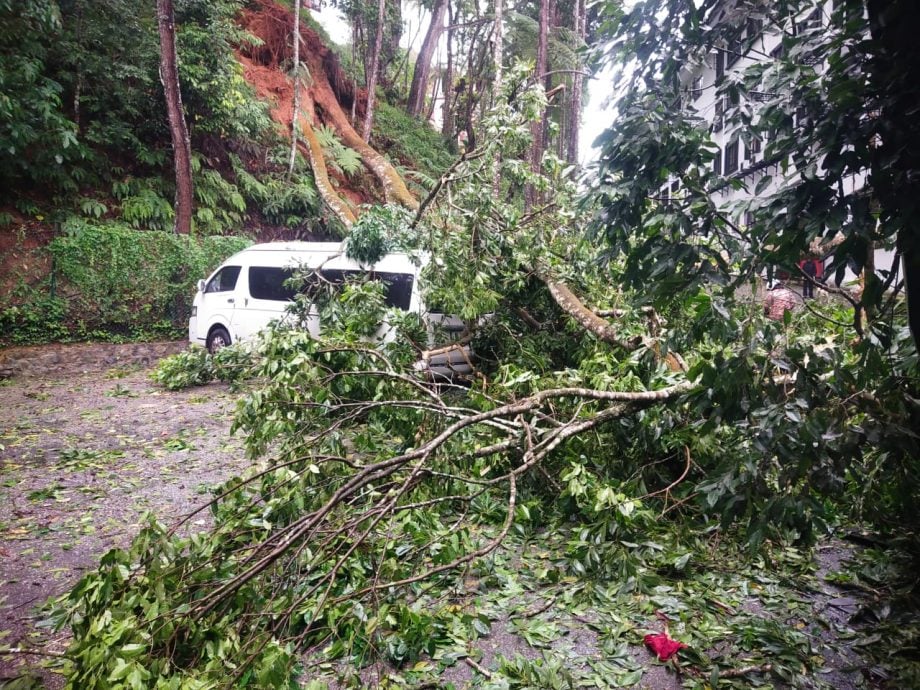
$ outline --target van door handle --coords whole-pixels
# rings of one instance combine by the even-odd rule
[[[231,304],[235,303],[235,299],[233,298],[228,298],[227,303]]]

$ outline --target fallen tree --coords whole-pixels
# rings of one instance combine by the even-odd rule
[[[390,314],[399,336],[389,345],[372,347],[365,341],[381,320],[382,290],[376,283],[352,285],[323,302],[324,337],[320,342],[297,330],[276,330],[260,346],[263,381],[242,403],[235,426],[247,434],[247,450],[264,464],[226,484],[210,504],[216,527],[207,533],[181,537],[182,529],[149,525],[127,551],[114,551],[61,602],[59,616],[75,631],[67,674],[72,686],[90,688],[130,676],[151,684],[278,687],[289,684],[305,651],[366,659],[398,634],[401,618],[425,615],[431,626],[411,654],[431,654],[460,613],[451,605],[424,612],[432,591],[445,598],[466,570],[488,570],[489,560],[516,525],[531,524],[548,530],[575,522],[582,534],[562,572],[575,579],[602,565],[613,544],[642,541],[652,519],[692,521],[707,531],[742,523],[754,548],[769,539],[807,542],[823,528],[828,497],[847,490],[889,508],[900,498],[908,510],[917,494],[911,429],[918,412],[911,393],[916,381],[909,334],[894,335],[881,349],[865,339],[853,350],[845,325],[819,330],[807,319],[791,331],[764,318],[758,305],[706,287],[673,295],[650,312],[640,293],[622,290],[612,278],[623,266],[597,271],[596,255],[567,229],[582,222],[562,164],[536,175],[520,162],[529,144],[529,118],[543,94],[523,88],[525,70],[509,74],[506,98],[485,124],[484,146],[455,165],[421,208],[419,246],[438,247],[440,260],[429,264],[430,299],[470,318],[483,371],[471,387],[430,387],[412,371],[425,333],[413,316]],[[492,193],[494,163],[501,160],[504,184],[555,189],[555,202],[526,213]],[[680,351],[687,365],[674,372],[660,361],[666,351]],[[396,664],[414,657],[394,652],[388,658]],[[616,315],[616,331],[597,315]]]

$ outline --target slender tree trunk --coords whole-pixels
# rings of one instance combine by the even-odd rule
[[[79,56],[82,54],[84,5],[82,0],[78,0],[75,4],[76,25],[75,34],[76,43],[80,49],[76,51],[75,72],[76,70],[73,100],[73,105],[74,121],[77,131],[80,131],[81,109],[81,97],[83,82],[83,59]]]
[[[425,117],[425,122],[431,122],[436,105],[436,98],[438,93],[441,88],[441,77],[439,73],[435,75],[434,85],[432,89],[432,96],[430,102],[430,104]]]
[[[454,16],[453,8],[448,0],[448,21],[449,27],[447,32],[446,61],[444,76],[442,83],[443,91],[442,122],[442,135],[447,138],[452,139],[454,135],[453,98],[453,64]]]
[[[500,95],[503,83],[503,0],[495,0],[494,9],[495,14],[493,36],[494,45],[493,60],[495,75],[493,87],[493,99],[496,103]],[[501,162],[498,155],[494,162],[492,183],[493,193],[497,198],[500,192],[500,176]]]
[[[572,76],[572,88],[569,100],[569,113],[567,119],[568,124],[567,133],[567,148],[566,159],[570,164],[577,165],[578,161],[580,143],[579,139],[581,119],[583,93],[582,59],[577,66],[578,71]],[[585,0],[576,0],[575,31],[576,39],[581,47],[584,43],[586,35],[586,5]]]
[[[191,168],[191,152],[189,136],[184,116],[179,85],[175,31],[174,8],[172,0],[157,0],[157,12],[160,43],[160,77],[164,89],[174,157],[176,185],[174,231],[178,234],[190,234],[193,199],[193,186]]]
[[[291,128],[291,145],[288,172],[288,178],[293,174],[296,157],[298,140],[298,123],[300,107],[300,45],[301,41],[300,24],[300,12],[301,0],[294,0],[292,36],[293,44],[293,102]]]
[[[495,0],[494,11],[494,22],[493,39],[494,43],[493,60],[495,75],[493,87],[493,101],[497,97],[501,90],[503,82],[503,0]]]
[[[448,4],[448,0],[436,0],[427,32],[416,61],[407,103],[407,112],[416,118],[421,114],[424,107],[431,67],[432,58],[436,49],[444,24],[444,19]]]
[[[385,0],[378,0],[378,10],[375,40],[370,63],[370,72],[367,83],[367,104],[363,127],[363,138],[365,142],[369,141],[373,123],[375,100],[375,95],[383,37],[383,31],[385,19]]]
[[[547,55],[549,12],[549,0],[540,0],[539,27],[535,71],[535,79],[542,82],[547,69]],[[543,110],[538,119],[531,124],[532,143],[530,156],[531,170],[535,173],[539,173],[544,149],[544,139],[546,110]],[[532,185],[527,185],[525,192],[525,207],[529,209],[535,202],[535,191]]]
[[[351,67],[353,87],[353,95],[350,116],[350,121],[353,127],[357,126],[356,118],[358,97],[357,83],[358,84],[357,52],[358,40],[358,25],[356,21],[352,23],[352,62]]]

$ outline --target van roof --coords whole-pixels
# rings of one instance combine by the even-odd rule
[[[278,252],[334,252],[342,250],[343,242],[320,242],[298,241],[283,241],[281,242],[276,242],[257,244],[248,247],[241,252],[261,252],[265,251]]]
[[[264,266],[287,267],[298,263],[316,268],[320,263],[330,268],[360,267],[360,263],[347,257],[344,251],[344,242],[322,242],[288,241],[257,244],[244,249],[228,258],[224,263],[243,262],[250,264],[254,262]],[[405,252],[389,252],[371,266],[364,268],[380,271],[392,271],[416,273],[420,265],[427,262],[427,256],[423,251],[416,254],[409,254]]]

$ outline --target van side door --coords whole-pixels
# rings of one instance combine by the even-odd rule
[[[293,273],[292,269],[273,266],[250,265],[245,269],[241,285],[242,303],[237,303],[234,315],[234,329],[240,339],[250,339],[268,326],[271,321],[287,319],[286,309],[292,301],[295,293],[286,283]]]

